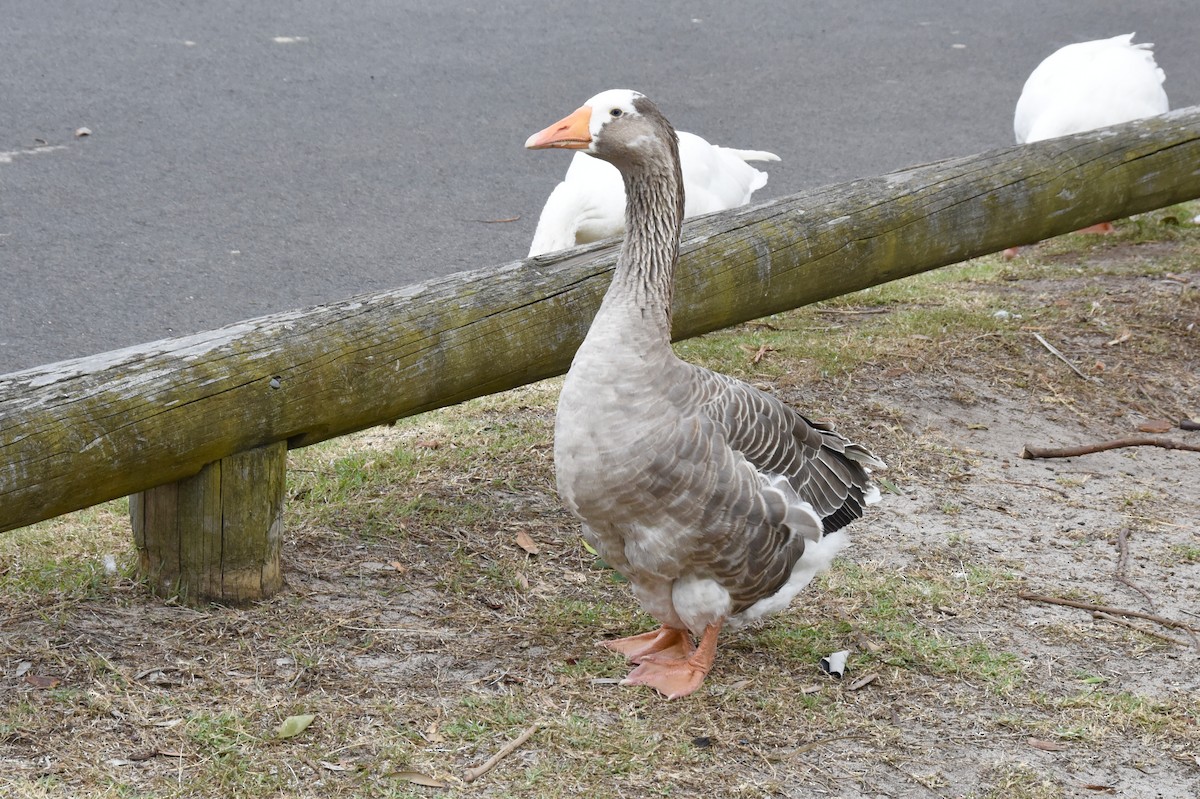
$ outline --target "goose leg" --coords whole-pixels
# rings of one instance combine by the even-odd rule
[[[686,656],[677,657],[662,653],[644,655],[640,659],[640,664],[622,681],[621,685],[644,685],[654,688],[669,699],[685,696],[697,690],[711,669],[714,661],[717,641],[721,624],[707,625],[698,647]]]
[[[599,642],[599,645],[625,655],[630,662],[639,663],[643,657],[660,654],[678,658],[685,658],[695,650],[688,631],[663,625],[658,630],[624,638]]]

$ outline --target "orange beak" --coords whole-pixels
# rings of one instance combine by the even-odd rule
[[[591,144],[590,123],[592,109],[588,106],[582,106],[566,118],[529,137],[525,144],[528,149],[562,148],[567,149],[585,149]]]

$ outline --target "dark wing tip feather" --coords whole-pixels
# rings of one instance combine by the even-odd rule
[[[694,367],[718,418],[728,427],[730,446],[742,453],[760,471],[784,477],[804,500],[810,503],[821,518],[826,533],[832,532],[861,517],[869,495],[875,490],[869,471],[886,468],[885,464],[862,445],[849,441],[828,423],[813,421],[779,398],[727,376]]]

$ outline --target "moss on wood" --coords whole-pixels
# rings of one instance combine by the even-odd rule
[[[566,369],[598,306],[616,257],[612,245],[457,275],[302,311],[268,316],[213,331],[0,376],[0,530],[6,530],[196,474],[205,464],[276,441],[299,446],[561,373]],[[675,295],[677,338],[687,337],[995,251],[1200,196],[1200,109],[1188,109],[1111,129],[922,166],[878,178],[853,181],[687,222]]]

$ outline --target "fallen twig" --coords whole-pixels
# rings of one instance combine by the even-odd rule
[[[1156,605],[1150,593],[1132,580],[1127,573],[1129,552],[1128,547],[1128,533],[1125,528],[1121,528],[1118,533],[1118,541],[1119,553],[1116,574],[1116,579],[1123,584],[1137,591],[1144,597],[1151,608],[1156,610]],[[1189,642],[1145,630],[1140,627],[1129,622],[1099,611],[1093,611],[1093,617],[1104,618],[1146,634],[1186,646]],[[1200,652],[1200,639],[1191,629],[1185,628],[1191,644]]]
[[[1018,591],[1018,597],[1023,600],[1047,603],[1106,613],[1113,615],[1140,618],[1155,622],[1165,627],[1190,631],[1200,631],[1200,628],[1158,615],[1139,611],[1119,608],[1063,598],[1054,597]]]
[[[1072,447],[1054,448],[1046,448],[1024,445],[1019,457],[1026,459],[1057,458],[1074,457],[1113,449],[1140,446],[1151,446],[1168,449],[1200,452],[1200,444],[1184,443],[1157,436],[1153,437],[1131,437]]]
[[[1192,642],[1139,626],[1128,620],[1099,611],[1094,611],[1092,615],[1094,619],[1106,621],[1122,626],[1126,627],[1144,635],[1179,645],[1184,646],[1191,646]]]
[[[463,778],[464,782],[469,783],[488,773],[505,757],[511,754],[526,742],[542,725],[538,722],[528,728],[517,737],[505,745],[494,755],[481,765],[466,771]]]
[[[1128,557],[1128,531],[1122,527],[1118,532],[1118,541],[1119,553],[1116,572],[1116,579],[1123,584],[1137,591],[1145,598],[1152,609],[1156,609],[1154,601],[1149,592],[1136,583],[1127,575]]]
[[[1060,352],[1060,351],[1051,344],[1039,333],[1032,332],[1036,339],[1053,355],[1065,364],[1082,379],[1086,381],[1092,380],[1086,375]]]
[[[851,735],[835,736],[805,743],[788,753],[788,758],[811,751],[823,745],[842,740],[869,740],[869,736],[864,735],[850,734]]]
[[[837,308],[816,308],[817,313],[836,315],[870,315],[883,314],[892,312],[893,308],[851,308],[847,309]]]

